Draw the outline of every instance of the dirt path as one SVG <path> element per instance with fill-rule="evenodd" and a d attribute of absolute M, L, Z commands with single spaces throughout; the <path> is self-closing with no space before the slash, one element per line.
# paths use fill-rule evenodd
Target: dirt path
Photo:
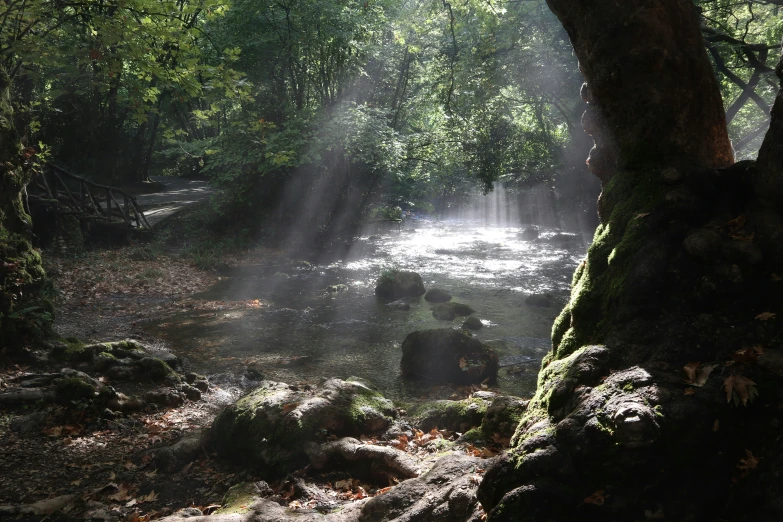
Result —
<path fill-rule="evenodd" d="M 172 215 L 188 206 L 208 199 L 215 192 L 207 181 L 188 179 L 180 177 L 156 176 L 154 180 L 165 185 L 161 190 L 151 193 L 137 193 L 135 197 L 142 209 L 150 225 L 154 226 Z"/>

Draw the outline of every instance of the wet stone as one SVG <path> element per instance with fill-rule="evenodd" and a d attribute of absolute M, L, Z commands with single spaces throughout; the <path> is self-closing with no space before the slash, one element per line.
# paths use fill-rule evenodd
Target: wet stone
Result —
<path fill-rule="evenodd" d="M 442 303 L 450 301 L 452 298 L 451 294 L 445 290 L 438 288 L 433 288 L 428 290 L 424 296 L 425 300 L 429 302 L 436 303 Z"/>
<path fill-rule="evenodd" d="M 402 345 L 401 371 L 404 378 L 415 379 L 427 379 L 436 382 L 449 382 L 459 384 L 474 384 L 486 381 L 492 383 L 496 382 L 498 367 L 498 356 L 490 347 L 460 331 L 452 329 L 433 329 L 414 332 L 408 335 Z"/>

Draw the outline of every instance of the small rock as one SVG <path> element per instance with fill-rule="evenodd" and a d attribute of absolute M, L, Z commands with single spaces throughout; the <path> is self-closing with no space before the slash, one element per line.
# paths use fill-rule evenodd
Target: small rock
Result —
<path fill-rule="evenodd" d="M 535 226 L 531 226 L 527 228 L 520 234 L 520 238 L 525 241 L 530 241 L 534 240 L 538 238 L 540 233 L 539 228 Z"/>
<path fill-rule="evenodd" d="M 532 294 L 525 299 L 525 303 L 529 306 L 537 307 L 542 308 L 547 308 L 552 307 L 554 303 L 551 294 Z"/>
<path fill-rule="evenodd" d="M 403 297 L 417 297 L 426 293 L 421 276 L 415 272 L 396 270 L 387 270 L 381 275 L 376 284 L 375 293 L 378 297 L 392 301 L 396 300 Z"/>
<path fill-rule="evenodd" d="M 436 303 L 444 303 L 450 301 L 452 298 L 451 294 L 445 290 L 438 288 L 432 288 L 425 293 L 424 297 L 426 301 Z"/>
<path fill-rule="evenodd" d="M 479 330 L 483 328 L 483 324 L 479 318 L 475 317 L 469 317 L 463 322 L 462 328 L 472 330 Z"/>
<path fill-rule="evenodd" d="M 144 400 L 148 403 L 153 403 L 159 406 L 170 407 L 177 407 L 184 404 L 185 398 L 184 394 L 173 389 L 164 389 L 147 392 L 144 396 Z"/>
<path fill-rule="evenodd" d="M 450 321 L 459 316 L 468 316 L 474 313 L 474 311 L 470 306 L 460 303 L 450 302 L 435 305 L 432 309 L 432 314 L 436 319 Z"/>
<path fill-rule="evenodd" d="M 199 380 L 195 381 L 192 385 L 197 389 L 203 393 L 209 391 L 209 382 L 205 379 L 203 380 Z M 263 380 L 263 375 L 261 377 Z"/>
<path fill-rule="evenodd" d="M 325 289 L 329 293 L 338 293 L 343 292 L 348 290 L 348 286 L 344 284 L 337 284 L 335 285 L 330 285 Z"/>
<path fill-rule="evenodd" d="M 14 418 L 9 425 L 13 431 L 22 435 L 31 435 L 40 431 L 47 419 L 47 413 L 43 410 Z"/>
<path fill-rule="evenodd" d="M 705 261 L 712 261 L 717 253 L 720 247 L 722 241 L 720 235 L 715 231 L 707 229 L 702 229 L 690 234 L 684 241 L 684 246 L 689 255 Z"/>
<path fill-rule="evenodd" d="M 201 400 L 202 396 L 201 391 L 193 386 L 183 382 L 181 391 L 183 392 L 188 399 L 195 402 Z"/>

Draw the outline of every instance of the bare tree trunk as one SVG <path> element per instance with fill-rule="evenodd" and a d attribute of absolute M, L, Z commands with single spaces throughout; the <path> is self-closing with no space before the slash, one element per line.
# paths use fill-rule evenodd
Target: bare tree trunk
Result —
<path fill-rule="evenodd" d="M 552 349 L 543 360 L 537 389 L 512 441 L 512 450 L 486 472 L 478 494 L 490 521 L 641 520 L 783 520 L 783 482 L 776 474 L 783 464 L 778 420 L 770 423 L 769 412 L 778 411 L 783 379 L 783 356 L 780 338 L 783 294 L 775 284 L 783 270 L 781 206 L 782 195 L 783 101 L 779 94 L 771 128 L 756 167 L 751 161 L 734 165 L 718 85 L 703 46 L 694 5 L 690 0 L 547 0 L 569 33 L 587 83 L 581 92 L 589 105 L 582 122 L 596 142 L 588 164 L 604 185 L 599 205 L 601 222 L 587 256 L 574 274 L 571 298 L 552 327 Z M 755 469 L 756 461 L 768 463 L 769 469 Z"/>

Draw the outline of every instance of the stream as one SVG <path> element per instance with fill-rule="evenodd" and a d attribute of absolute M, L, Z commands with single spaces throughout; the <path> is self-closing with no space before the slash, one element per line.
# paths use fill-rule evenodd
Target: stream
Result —
<path fill-rule="evenodd" d="M 323 377 L 360 377 L 370 381 L 389 398 L 403 400 L 427 395 L 427 383 L 403 381 L 400 376 L 401 343 L 409 332 L 430 328 L 459 327 L 465 318 L 448 321 L 435 320 L 424 297 L 406 299 L 411 309 L 397 310 L 379 301 L 374 294 L 375 282 L 384 269 L 395 268 L 419 272 L 427 288 L 439 287 L 450 292 L 456 301 L 470 305 L 485 326 L 474 335 L 493 346 L 500 356 L 499 392 L 529 397 L 534 390 L 541 359 L 548 350 L 551 325 L 568 296 L 572 274 L 585 253 L 590 235 L 557 235 L 555 230 L 542 229 L 538 241 L 524 241 L 520 235 L 526 227 L 490 226 L 473 220 L 409 220 L 399 226 L 381 223 L 357 239 L 342 260 L 289 269 L 287 274 L 271 273 L 268 267 L 246 267 L 195 298 L 209 300 L 258 300 L 266 306 L 222 310 L 206 313 L 196 310 L 147 324 L 147 330 L 165 340 L 168 348 L 185 359 L 191 369 L 210 375 L 225 373 L 241 374 L 248 365 L 259 369 L 267 379 L 290 383 L 315 381 Z M 553 307 L 541 308 L 526 305 L 525 298 L 532 294 L 552 294 Z"/>

